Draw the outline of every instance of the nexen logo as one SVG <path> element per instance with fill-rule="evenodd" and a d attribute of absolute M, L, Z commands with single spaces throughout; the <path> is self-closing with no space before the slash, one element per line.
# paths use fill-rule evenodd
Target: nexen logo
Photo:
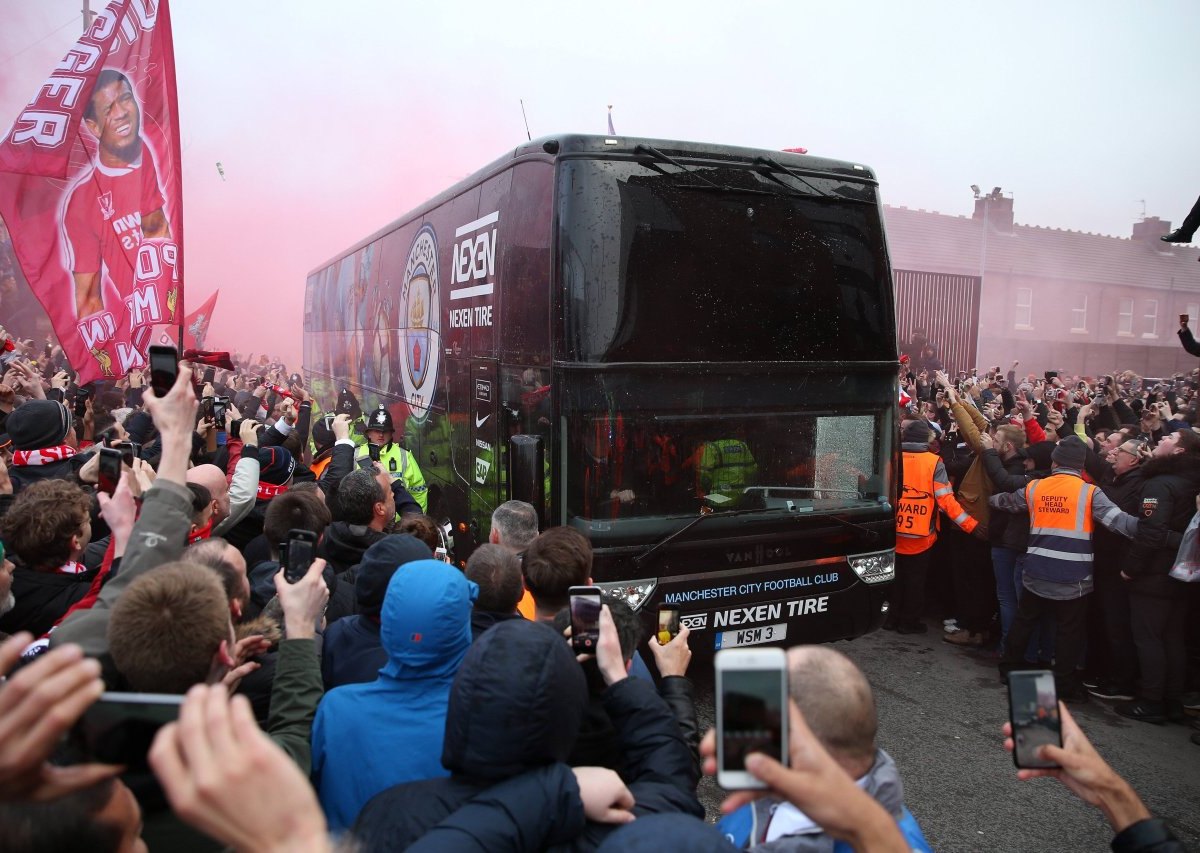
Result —
<path fill-rule="evenodd" d="M 680 621 L 681 625 L 693 631 L 707 628 L 708 614 L 700 614 L 689 616 L 681 616 Z"/>

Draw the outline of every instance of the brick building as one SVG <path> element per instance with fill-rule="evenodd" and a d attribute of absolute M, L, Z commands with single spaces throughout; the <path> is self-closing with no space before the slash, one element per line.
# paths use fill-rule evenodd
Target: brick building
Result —
<path fill-rule="evenodd" d="M 1180 314 L 1189 314 L 1193 330 L 1200 316 L 1200 249 L 1163 244 L 1158 238 L 1170 230 L 1170 223 L 1152 216 L 1134 224 L 1129 238 L 1013 224 L 1013 199 L 996 191 L 976 199 L 974 216 L 953 216 L 902 207 L 883 208 L 895 278 L 901 341 L 907 340 L 913 328 L 924 328 L 953 370 L 1000 365 L 1006 368 L 1019 357 L 1023 373 L 1057 369 L 1067 374 L 1094 375 L 1130 368 L 1143 376 L 1161 377 L 1197 367 L 1197 360 L 1182 350 L 1176 335 Z"/>

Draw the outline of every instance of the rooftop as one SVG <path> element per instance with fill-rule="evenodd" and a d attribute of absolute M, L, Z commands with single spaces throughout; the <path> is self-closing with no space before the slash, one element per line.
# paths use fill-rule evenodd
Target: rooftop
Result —
<path fill-rule="evenodd" d="M 1200 249 L 1146 240 L 1036 226 L 1015 224 L 1010 234 L 992 229 L 987 237 L 986 271 L 1109 284 L 1200 290 Z M 984 221 L 980 219 L 884 205 L 884 214 L 893 268 L 957 274 L 979 275 Z"/>

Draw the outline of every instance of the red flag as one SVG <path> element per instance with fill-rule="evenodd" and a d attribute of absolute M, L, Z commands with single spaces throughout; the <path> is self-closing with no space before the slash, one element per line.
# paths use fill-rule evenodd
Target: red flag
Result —
<path fill-rule="evenodd" d="M 118 377 L 143 364 L 154 324 L 175 323 L 183 310 L 183 247 L 182 180 L 173 49 L 167 0 L 111 0 L 51 73 L 0 143 L 0 214 L 8 226 L 21 269 L 49 317 L 81 384 L 97 379 Z"/>
<path fill-rule="evenodd" d="M 219 292 L 218 290 L 199 308 L 194 312 L 186 316 L 183 322 L 184 332 L 184 348 L 190 350 L 202 350 L 204 347 L 208 329 Z"/>

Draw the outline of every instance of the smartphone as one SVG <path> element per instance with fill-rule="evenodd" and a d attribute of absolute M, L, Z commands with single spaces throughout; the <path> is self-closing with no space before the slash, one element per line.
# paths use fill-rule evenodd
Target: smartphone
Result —
<path fill-rule="evenodd" d="M 594 586 L 571 586 L 568 591 L 572 631 L 572 647 L 577 654 L 586 653 L 595 653 L 599 638 L 599 622 L 602 605 L 601 589 Z"/>
<path fill-rule="evenodd" d="M 1189 323 L 1189 314 L 1180 314 L 1179 319 L 1181 326 L 1187 326 Z"/>
<path fill-rule="evenodd" d="M 151 375 L 150 386 L 156 395 L 160 397 L 165 396 L 174 385 L 178 371 L 178 352 L 174 347 L 154 345 L 149 348 L 149 359 Z"/>
<path fill-rule="evenodd" d="M 677 606 L 663 605 L 658 608 L 658 625 L 656 635 L 660 645 L 666 645 L 678 635 L 680 627 L 680 611 Z"/>
<path fill-rule="evenodd" d="M 140 454 L 140 444 L 129 441 L 115 443 L 112 448 L 120 452 L 123 464 L 132 468 L 135 460 Z"/>
<path fill-rule="evenodd" d="M 370 462 L 380 462 L 380 457 L 381 449 L 379 445 L 371 443 L 367 445 Z"/>
<path fill-rule="evenodd" d="M 764 784 L 745 771 L 745 757 L 752 752 L 760 752 L 788 765 L 788 704 L 786 652 L 779 648 L 735 648 L 718 650 L 714 660 L 715 671 L 718 784 L 728 790 L 766 788 Z"/>
<path fill-rule="evenodd" d="M 1058 377 L 1058 371 L 1045 371 L 1044 376 L 1047 383 Z"/>
<path fill-rule="evenodd" d="M 229 404 L 229 397 L 214 397 L 212 403 L 212 416 L 215 420 L 218 431 L 224 431 L 225 419 Z"/>
<path fill-rule="evenodd" d="M 74 401 L 73 413 L 75 418 L 80 419 L 86 417 L 86 404 L 91 395 L 90 389 L 85 387 L 81 387 L 77 389 Z"/>
<path fill-rule="evenodd" d="M 99 457 L 98 490 L 113 495 L 120 481 L 123 460 L 121 451 L 103 446 L 99 451 Z"/>
<path fill-rule="evenodd" d="M 86 755 L 89 760 L 125 766 L 129 771 L 148 770 L 147 755 L 155 737 L 162 726 L 178 719 L 184 695 L 105 692 L 82 716 L 71 731 L 70 741 Z"/>
<path fill-rule="evenodd" d="M 200 406 L 200 413 L 201 419 L 208 420 L 213 418 L 214 414 L 214 401 L 212 397 L 205 397 L 201 399 Z"/>
<path fill-rule="evenodd" d="M 208 366 L 204 372 L 202 382 L 205 383 L 213 383 L 215 379 L 215 366 Z"/>
<path fill-rule="evenodd" d="M 311 531 L 300 529 L 293 529 L 288 532 L 286 544 L 285 573 L 285 581 L 294 584 L 301 580 L 307 573 L 314 559 L 317 540 L 316 534 Z"/>
<path fill-rule="evenodd" d="M 1046 670 L 1011 671 L 1008 677 L 1009 705 L 1014 745 L 1013 757 L 1016 767 L 1031 769 L 1055 768 L 1060 765 L 1038 758 L 1037 751 L 1040 746 L 1048 744 L 1062 747 L 1061 721 L 1053 672 Z"/>

